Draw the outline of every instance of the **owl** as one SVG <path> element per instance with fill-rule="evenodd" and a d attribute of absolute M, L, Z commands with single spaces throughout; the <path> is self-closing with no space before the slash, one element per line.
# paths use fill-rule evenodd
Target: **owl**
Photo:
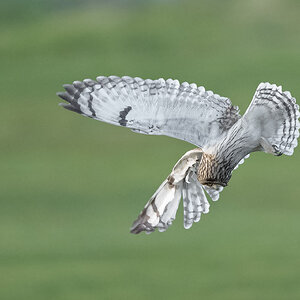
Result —
<path fill-rule="evenodd" d="M 181 197 L 183 201 L 184 227 L 187 229 L 200 220 L 202 214 L 208 213 L 210 205 L 207 199 L 207 195 L 214 201 L 218 200 L 219 194 L 228 183 L 234 170 L 253 152 L 262 151 L 277 156 L 284 155 L 292 155 L 299 135 L 299 107 L 294 99 L 288 91 L 283 92 L 281 86 L 268 83 L 260 83 L 245 114 L 240 116 L 238 106 L 233 106 L 230 100 L 193 83 L 184 82 L 180 84 L 178 80 L 168 79 L 146 80 L 136 77 L 99 76 L 96 80 L 87 79 L 64 85 L 65 92 L 56 94 L 67 103 L 60 103 L 64 108 L 90 118 L 119 126 L 126 127 L 135 132 L 152 135 L 164 135 L 186 141 L 198 147 L 183 155 L 175 165 L 171 172 L 147 203 L 131 227 L 131 233 L 137 234 L 141 232 L 151 233 L 156 229 L 161 232 L 165 231 L 174 221 Z"/>

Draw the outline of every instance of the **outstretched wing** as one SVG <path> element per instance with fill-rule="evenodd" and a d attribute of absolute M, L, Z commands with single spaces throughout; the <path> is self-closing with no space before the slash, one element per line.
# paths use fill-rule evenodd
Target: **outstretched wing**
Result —
<path fill-rule="evenodd" d="M 165 135 L 187 141 L 202 148 L 232 126 L 240 117 L 237 107 L 232 106 L 231 101 L 201 87 L 185 82 L 181 84 L 176 80 L 169 79 L 145 80 L 139 78 L 108 76 L 110 77 L 99 76 L 96 81 L 87 79 L 82 82 L 76 81 L 71 85 L 64 85 L 66 92 L 58 93 L 60 97 L 68 102 L 68 104 L 61 104 L 67 109 L 95 119 L 116 125 L 127 127 L 136 132 L 154 135 Z"/>

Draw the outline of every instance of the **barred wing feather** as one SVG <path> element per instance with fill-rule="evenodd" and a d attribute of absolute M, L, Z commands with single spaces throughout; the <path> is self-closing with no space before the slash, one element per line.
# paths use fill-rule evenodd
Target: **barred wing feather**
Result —
<path fill-rule="evenodd" d="M 204 192 L 203 187 L 198 180 L 195 170 L 191 170 L 187 178 L 184 179 L 182 193 L 184 212 L 184 228 L 189 229 L 193 224 L 193 222 L 199 222 L 203 212 L 205 214 L 209 212 L 210 205 L 208 201 Z"/>
<path fill-rule="evenodd" d="M 227 98 L 218 95 L 192 84 L 185 82 L 181 84 L 176 80 L 169 79 L 145 80 L 138 78 L 110 76 L 99 76 L 96 81 L 87 79 L 82 82 L 76 81 L 71 85 L 64 85 L 66 92 L 58 93 L 60 97 L 68 102 L 68 104 L 62 104 L 65 108 L 95 119 L 120 126 L 127 127 L 136 132 L 154 135 L 165 135 L 187 141 L 199 147 L 205 146 L 230 128 L 240 117 L 237 107 L 232 106 L 231 101 Z"/>

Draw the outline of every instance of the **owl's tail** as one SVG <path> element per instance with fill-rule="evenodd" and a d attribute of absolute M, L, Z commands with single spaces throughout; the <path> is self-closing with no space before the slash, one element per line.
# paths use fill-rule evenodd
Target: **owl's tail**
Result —
<path fill-rule="evenodd" d="M 297 146 L 297 139 L 299 136 L 299 132 L 300 124 L 298 119 L 300 116 L 299 107 L 296 103 L 296 99 L 292 97 L 289 91 L 282 92 L 282 87 L 274 84 L 266 83 L 261 83 L 258 87 L 255 93 L 252 101 L 243 118 L 250 120 L 249 124 L 254 124 L 256 131 L 260 129 L 261 133 L 260 144 L 261 150 L 278 156 L 283 154 L 288 155 L 292 155 L 295 147 Z"/>

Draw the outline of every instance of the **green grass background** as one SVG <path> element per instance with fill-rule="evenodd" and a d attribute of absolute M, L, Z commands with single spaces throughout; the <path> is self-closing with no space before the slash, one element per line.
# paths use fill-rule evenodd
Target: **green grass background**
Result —
<path fill-rule="evenodd" d="M 194 146 L 181 141 L 161 136 L 145 136 L 85 118 L 60 108 L 55 93 L 62 90 L 61 84 L 102 75 L 127 75 L 148 78 L 170 77 L 196 83 L 227 97 L 244 112 L 259 82 L 266 81 L 281 84 L 297 98 L 300 94 L 300 2 L 295 0 L 205 1 L 121 1 L 117 2 L 27 1 L 14 0 L 0 3 L 0 110 L 0 166 L 1 197 L 0 204 L 0 300 L 40 299 L 70 300 L 85 299 L 273 299 L 300 299 L 300 199 L 299 170 L 300 152 L 298 147 L 292 157 L 275 157 L 261 153 L 253 154 L 234 174 L 229 185 L 222 193 L 219 201 L 211 204 L 211 211 L 189 230 L 184 230 L 181 207 L 174 223 L 167 232 L 136 236 L 129 234 L 129 227 L 145 203 L 169 172 L 179 157 Z"/>

